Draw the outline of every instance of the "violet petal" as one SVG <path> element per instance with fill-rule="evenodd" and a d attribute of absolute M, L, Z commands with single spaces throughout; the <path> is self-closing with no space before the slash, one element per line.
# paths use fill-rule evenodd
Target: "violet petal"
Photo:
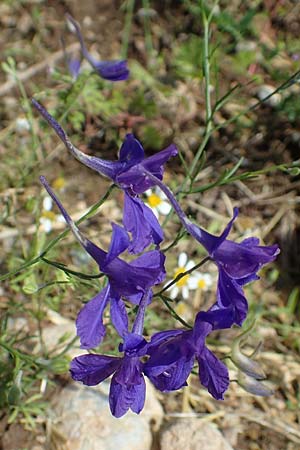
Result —
<path fill-rule="evenodd" d="M 213 397 L 218 400 L 223 399 L 223 394 L 228 388 L 230 383 L 228 370 L 225 364 L 220 361 L 212 352 L 205 347 L 200 354 L 196 355 L 199 365 L 199 375 L 200 381 L 208 390 Z"/>
<path fill-rule="evenodd" d="M 110 292 L 110 288 L 109 283 L 105 288 L 92 299 L 82 308 L 77 317 L 76 322 L 77 334 L 80 338 L 81 348 L 89 349 L 98 346 L 101 342 L 105 334 L 106 329 L 103 323 L 103 313 L 106 306 L 109 300 Z"/>
<path fill-rule="evenodd" d="M 152 243 L 158 245 L 163 239 L 163 232 L 157 219 L 149 207 L 148 207 L 138 198 L 133 198 L 125 192 L 124 202 L 123 223 L 127 231 L 131 233 L 132 237 L 132 241 L 128 249 L 129 253 L 139 253 Z"/>
<path fill-rule="evenodd" d="M 90 354 L 86 354 L 77 357 L 72 360 L 70 364 L 70 370 L 72 378 L 76 381 L 82 381 L 84 385 L 92 386 L 96 385 L 100 383 L 105 379 L 115 372 L 122 362 L 122 359 L 116 357 L 101 355 Z"/>

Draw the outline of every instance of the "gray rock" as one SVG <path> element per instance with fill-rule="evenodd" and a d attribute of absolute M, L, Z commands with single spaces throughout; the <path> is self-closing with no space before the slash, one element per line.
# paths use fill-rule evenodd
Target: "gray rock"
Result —
<path fill-rule="evenodd" d="M 163 412 L 161 405 L 155 398 L 152 386 L 147 385 L 147 399 L 143 412 L 139 415 L 129 412 L 119 420 L 112 416 L 109 409 L 108 400 L 109 383 L 103 383 L 99 386 L 91 388 L 78 383 L 74 383 L 63 388 L 54 404 L 54 416 L 50 421 L 50 450 L 151 450 L 152 440 L 150 422 L 155 421 L 158 428 L 162 420 Z"/>
<path fill-rule="evenodd" d="M 267 104 L 272 107 L 275 107 L 279 105 L 282 99 L 282 95 L 278 92 L 274 94 L 269 98 L 266 101 L 265 98 L 266 98 L 275 91 L 275 87 L 265 84 L 259 87 L 257 92 L 257 96 L 259 100 L 263 101 Z"/>
<path fill-rule="evenodd" d="M 162 432 L 160 443 L 161 445 L 161 450 L 170 450 L 168 449 L 177 450 L 233 450 L 229 443 L 228 443 L 219 430 L 215 426 L 200 419 L 181 419 Z"/>

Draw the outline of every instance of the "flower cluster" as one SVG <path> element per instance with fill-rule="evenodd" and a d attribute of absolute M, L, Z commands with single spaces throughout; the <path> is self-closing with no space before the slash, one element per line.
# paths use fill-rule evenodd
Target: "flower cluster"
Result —
<path fill-rule="evenodd" d="M 81 163 L 100 174 L 112 180 L 124 193 L 123 215 L 123 227 L 113 222 L 110 244 L 107 250 L 102 249 L 82 234 L 44 177 L 40 177 L 41 182 L 56 205 L 78 242 L 97 264 L 107 280 L 105 287 L 81 309 L 77 317 L 76 326 L 82 349 L 92 350 L 105 339 L 106 328 L 102 317 L 109 304 L 111 321 L 120 338 L 116 356 L 88 353 L 74 358 L 70 367 L 71 377 L 90 386 L 96 385 L 111 376 L 109 401 L 112 414 L 116 417 L 121 417 L 130 409 L 138 414 L 143 408 L 145 399 L 145 375 L 162 392 L 178 390 L 187 384 L 187 380 L 196 362 L 197 363 L 200 382 L 216 400 L 223 399 L 230 382 L 227 366 L 206 346 L 206 338 L 212 331 L 230 328 L 235 325 L 241 326 L 247 317 L 248 305 L 243 289 L 244 285 L 259 278 L 257 273 L 262 266 L 274 260 L 279 252 L 278 246 L 260 246 L 257 238 L 252 237 L 238 243 L 227 238 L 239 211 L 235 209 L 232 218 L 220 236 L 213 235 L 188 219 L 174 195 L 163 182 L 164 166 L 170 158 L 177 155 L 177 149 L 174 144 L 148 158 L 141 144 L 132 134 L 127 134 L 120 150 L 118 160 L 110 161 L 85 154 L 73 145 L 66 132 L 40 103 L 33 99 L 32 104 L 53 129 L 68 151 Z M 209 259 L 218 267 L 218 281 L 215 302 L 207 311 L 198 311 L 191 328 L 165 330 L 154 334 L 146 339 L 144 335 L 144 321 L 148 306 L 153 298 L 153 287 L 163 282 L 165 278 L 165 256 L 160 247 L 164 237 L 158 218 L 159 213 L 168 214 L 172 206 L 186 230 L 207 251 Z M 175 297 L 180 286 L 184 297 L 188 299 L 190 289 L 200 286 L 204 289 L 211 285 L 211 277 L 191 272 L 194 262 L 188 261 L 186 255 L 180 255 L 171 297 Z M 126 79 L 128 75 L 125 61 L 97 63 L 87 51 L 78 24 L 72 17 L 68 17 L 80 42 L 82 54 L 102 77 L 114 81 Z M 256 386 L 260 383 L 261 375 L 256 366 L 235 352 L 232 359 L 249 380 L 245 384 Z M 129 320 L 126 305 L 135 305 L 136 314 L 134 320 Z M 148 198 L 148 207 L 143 200 L 144 196 Z M 129 263 L 125 254 L 130 254 Z"/>

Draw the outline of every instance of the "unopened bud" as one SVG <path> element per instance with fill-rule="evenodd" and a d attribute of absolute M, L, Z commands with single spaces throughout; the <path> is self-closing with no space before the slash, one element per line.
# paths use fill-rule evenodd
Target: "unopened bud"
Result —
<path fill-rule="evenodd" d="M 243 354 L 240 348 L 240 340 L 235 340 L 232 348 L 231 359 L 236 366 L 243 372 L 250 377 L 252 377 L 258 380 L 261 380 L 266 378 L 265 374 L 263 370 L 260 366 L 258 362 L 255 361 Z"/>
<path fill-rule="evenodd" d="M 261 344 L 260 343 L 250 357 L 246 356 L 241 350 L 241 343 L 250 332 L 254 329 L 255 325 L 255 321 L 253 321 L 248 328 L 241 333 L 233 342 L 232 346 L 231 359 L 234 364 L 243 372 L 250 377 L 252 377 L 257 380 L 261 380 L 266 378 L 265 374 L 263 370 L 258 363 L 251 358 L 255 356 L 258 352 L 260 348 Z"/>
<path fill-rule="evenodd" d="M 271 388 L 261 381 L 256 380 L 256 379 L 249 376 L 242 372 L 239 372 L 237 381 L 240 386 L 245 390 L 250 393 L 254 395 L 261 396 L 269 396 L 273 394 L 274 394 L 274 390 L 271 389 Z"/>

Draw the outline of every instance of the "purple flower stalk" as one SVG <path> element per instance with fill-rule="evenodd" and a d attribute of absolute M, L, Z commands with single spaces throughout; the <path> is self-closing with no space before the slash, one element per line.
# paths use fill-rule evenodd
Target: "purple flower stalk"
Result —
<path fill-rule="evenodd" d="M 66 13 L 66 19 L 70 22 L 79 41 L 83 57 L 88 61 L 98 74 L 101 78 L 111 81 L 119 81 L 126 80 L 129 76 L 129 71 L 127 67 L 127 60 L 105 61 L 98 61 L 93 58 L 87 50 L 81 33 L 80 27 L 77 21 L 70 15 Z M 80 61 L 76 59 L 71 58 L 68 63 L 71 74 L 76 78 L 78 75 L 80 67 Z"/>
<path fill-rule="evenodd" d="M 70 217 L 48 184 L 44 177 L 40 177 L 41 182 L 60 210 L 69 227 L 78 241 L 97 263 L 101 271 L 108 277 L 109 283 L 104 289 L 85 305 L 79 314 L 76 325 L 78 333 L 81 339 L 81 344 L 83 348 L 92 348 L 99 344 L 104 336 L 105 330 L 103 323 L 103 311 L 110 300 L 118 301 L 122 296 L 134 304 L 139 304 L 139 303 L 144 294 L 156 284 L 162 282 L 165 277 L 165 270 L 164 265 L 165 257 L 159 250 L 154 250 L 146 252 L 134 260 L 128 263 L 119 258 L 119 255 L 127 249 L 130 243 L 127 232 L 120 226 L 112 224 L 113 230 L 111 242 L 108 252 L 101 249 L 89 240 L 85 238 Z"/>
<path fill-rule="evenodd" d="M 206 249 L 210 257 L 217 265 L 219 272 L 217 295 L 217 301 L 209 311 L 201 313 L 203 318 L 211 323 L 215 328 L 224 327 L 226 322 L 228 328 L 233 324 L 241 325 L 246 317 L 248 309 L 247 301 L 243 293 L 242 287 L 249 282 L 259 278 L 257 274 L 261 267 L 268 263 L 273 261 L 280 252 L 278 245 L 264 246 L 259 246 L 259 239 L 254 237 L 248 238 L 239 243 L 226 239 L 238 214 L 238 209 L 234 208 L 234 215 L 220 236 L 214 236 L 189 220 L 183 211 L 170 190 L 150 171 L 141 169 L 141 174 L 153 181 L 166 195 L 186 230 Z"/>
<path fill-rule="evenodd" d="M 171 145 L 165 149 L 150 157 L 145 157 L 144 150 L 139 141 L 131 134 L 127 135 L 121 147 L 118 161 L 109 161 L 99 158 L 87 155 L 73 145 L 65 131 L 49 113 L 45 108 L 34 99 L 31 100 L 33 105 L 54 130 L 71 154 L 82 163 L 100 174 L 109 178 L 121 188 L 125 192 L 123 224 L 126 230 L 132 234 L 132 241 L 127 250 L 132 253 L 138 253 L 142 251 L 152 242 L 156 245 L 159 245 L 163 239 L 163 232 L 157 219 L 150 208 L 143 203 L 137 196 L 157 184 L 151 178 L 143 174 L 144 170 L 148 172 L 154 177 L 154 180 L 162 180 L 163 176 L 164 164 L 173 156 L 177 155 L 177 149 L 175 145 Z"/>

